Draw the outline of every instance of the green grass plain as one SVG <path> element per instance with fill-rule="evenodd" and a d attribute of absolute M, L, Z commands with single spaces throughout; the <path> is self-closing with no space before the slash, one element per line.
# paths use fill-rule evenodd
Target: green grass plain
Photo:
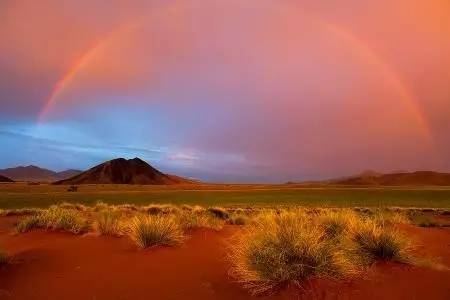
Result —
<path fill-rule="evenodd" d="M 7 209 L 33 207 L 44 208 L 57 203 L 65 202 L 92 205 L 100 201 L 110 204 L 128 204 L 145 205 L 153 203 L 196 204 L 206 206 L 260 206 L 295 205 L 311 207 L 389 207 L 450 208 L 450 187 L 410 187 L 384 187 L 380 188 L 342 187 L 313 187 L 294 185 L 221 185 L 217 184 L 205 185 L 165 186 L 97 185 L 81 185 L 77 192 L 67 192 L 68 186 L 61 186 L 45 184 L 35 185 L 29 185 L 25 183 L 16 183 L 12 184 L 0 184 L 0 209 Z"/>

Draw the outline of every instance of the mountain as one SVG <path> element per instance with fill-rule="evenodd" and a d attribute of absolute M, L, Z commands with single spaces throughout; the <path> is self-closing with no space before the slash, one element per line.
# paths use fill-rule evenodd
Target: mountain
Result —
<path fill-rule="evenodd" d="M 385 174 L 363 174 L 351 177 L 340 179 L 331 180 L 327 183 L 342 185 L 355 185 L 378 186 L 450 186 L 450 173 L 442 173 L 430 171 L 417 171 L 415 172 L 405 172 Z"/>
<path fill-rule="evenodd" d="M 131 184 L 154 185 L 172 184 L 193 183 L 193 181 L 179 177 L 165 174 L 154 168 L 144 161 L 138 158 L 130 159 L 119 158 L 117 159 L 111 160 L 98 165 L 69 179 L 59 181 L 54 184 Z"/>
<path fill-rule="evenodd" d="M 74 170 L 68 170 L 60 172 L 57 172 L 32 165 L 27 166 L 20 166 L 12 168 L 0 169 L 0 174 L 4 176 L 8 177 L 16 181 L 30 181 L 51 182 L 56 180 L 60 180 L 68 178 L 80 173 L 82 171 Z"/>
<path fill-rule="evenodd" d="M 5 176 L 0 175 L 0 182 L 14 182 L 13 180 Z"/>
<path fill-rule="evenodd" d="M 62 180 L 67 179 L 73 177 L 82 173 L 82 171 L 73 169 L 69 169 L 64 171 L 58 172 L 56 174 L 56 180 Z"/>

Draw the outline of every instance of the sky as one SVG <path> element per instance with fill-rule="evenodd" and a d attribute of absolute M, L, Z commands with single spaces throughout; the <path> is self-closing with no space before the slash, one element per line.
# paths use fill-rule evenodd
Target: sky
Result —
<path fill-rule="evenodd" d="M 165 172 L 208 181 L 225 182 L 276 182 L 322 179 L 354 174 L 370 169 L 382 172 L 424 170 L 450 171 L 450 0 L 384 0 L 372 1 L 350 0 L 158 0 L 86 0 L 0 0 L 0 168 L 32 164 L 56 170 L 85 169 L 109 159 L 139 157 Z"/>

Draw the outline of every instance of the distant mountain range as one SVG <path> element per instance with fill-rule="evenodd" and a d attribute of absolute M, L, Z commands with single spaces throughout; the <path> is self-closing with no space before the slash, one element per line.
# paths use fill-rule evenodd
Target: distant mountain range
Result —
<path fill-rule="evenodd" d="M 130 159 L 118 158 L 98 165 L 88 170 L 70 178 L 56 182 L 54 184 L 132 184 L 153 185 L 176 184 L 194 183 L 195 182 L 181 177 L 165 174 L 154 168 L 144 161 L 138 158 Z"/>
<path fill-rule="evenodd" d="M 431 171 L 417 171 L 415 172 L 403 172 L 384 174 L 374 173 L 364 173 L 359 175 L 346 178 L 337 179 L 327 181 L 331 184 L 348 185 L 379 186 L 450 186 L 450 173 L 442 173 Z"/>
<path fill-rule="evenodd" d="M 15 181 L 26 181 L 47 182 L 51 182 L 66 179 L 72 177 L 81 173 L 83 171 L 70 169 L 61 172 L 57 172 L 50 170 L 31 165 L 27 166 L 20 166 L 12 168 L 0 169 L 0 174 L 9 178 Z"/>

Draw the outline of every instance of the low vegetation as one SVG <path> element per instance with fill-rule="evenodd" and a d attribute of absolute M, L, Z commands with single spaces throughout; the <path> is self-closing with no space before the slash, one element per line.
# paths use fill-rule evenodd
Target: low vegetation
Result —
<path fill-rule="evenodd" d="M 71 232 L 77 234 L 85 232 L 89 229 L 89 224 L 85 218 L 78 211 L 74 210 L 61 208 L 57 206 L 53 206 L 47 210 L 45 210 L 35 215 L 29 216 L 19 221 L 16 227 L 17 232 L 21 233 L 29 231 L 36 228 L 50 229 L 55 230 L 59 230 Z"/>
<path fill-rule="evenodd" d="M 184 235 L 181 226 L 176 221 L 174 217 L 170 217 L 147 215 L 141 215 L 134 218 L 130 225 L 130 237 L 138 246 L 145 249 L 153 246 L 162 245 L 168 245 L 168 246 L 180 244 L 184 239 Z"/>
<path fill-rule="evenodd" d="M 109 208 L 99 212 L 94 224 L 94 227 L 97 232 L 103 235 L 110 236 L 119 236 L 123 234 L 125 230 L 125 226 L 123 224 L 121 220 L 121 211 Z"/>
<path fill-rule="evenodd" d="M 381 224 L 367 216 L 363 217 L 349 210 L 337 211 L 314 211 L 292 210 L 294 211 L 265 212 L 248 225 L 243 234 L 237 236 L 230 248 L 230 260 L 233 266 L 232 271 L 233 276 L 254 294 L 269 292 L 288 283 L 300 284 L 306 279 L 312 277 L 331 277 L 336 278 L 352 276 L 359 273 L 376 260 L 389 260 L 404 263 L 413 263 L 412 244 L 396 230 L 392 223 L 388 222 Z"/>
<path fill-rule="evenodd" d="M 171 246 L 181 244 L 191 231 L 201 228 L 220 230 L 225 224 L 236 225 L 245 225 L 239 230 L 232 243 L 229 256 L 232 266 L 232 275 L 255 294 L 269 292 L 289 283 L 301 284 L 307 278 L 318 277 L 346 278 L 360 273 L 377 260 L 386 260 L 410 264 L 420 263 L 413 255 L 414 246 L 399 232 L 397 224 L 411 223 L 416 224 L 423 212 L 415 210 L 397 209 L 373 209 L 367 208 L 341 209 L 280 207 L 265 208 L 213 207 L 208 208 L 188 205 L 179 206 L 154 204 L 145 206 L 127 205 L 110 205 L 100 202 L 91 207 L 76 204 L 64 203 L 53 206 L 46 210 L 14 211 L 16 215 L 25 214 L 16 225 L 17 232 L 26 232 L 36 228 L 67 231 L 75 233 L 82 233 L 89 229 L 92 222 L 93 229 L 102 235 L 111 236 L 127 235 L 140 248 L 144 249 L 155 246 Z"/>
<path fill-rule="evenodd" d="M 413 260 L 413 247 L 410 241 L 403 236 L 395 227 L 381 225 L 372 220 L 366 220 L 361 222 L 354 233 L 354 239 L 358 246 L 360 254 L 364 260 L 371 262 L 380 259 L 400 262 L 405 263 L 411 263 Z"/>

